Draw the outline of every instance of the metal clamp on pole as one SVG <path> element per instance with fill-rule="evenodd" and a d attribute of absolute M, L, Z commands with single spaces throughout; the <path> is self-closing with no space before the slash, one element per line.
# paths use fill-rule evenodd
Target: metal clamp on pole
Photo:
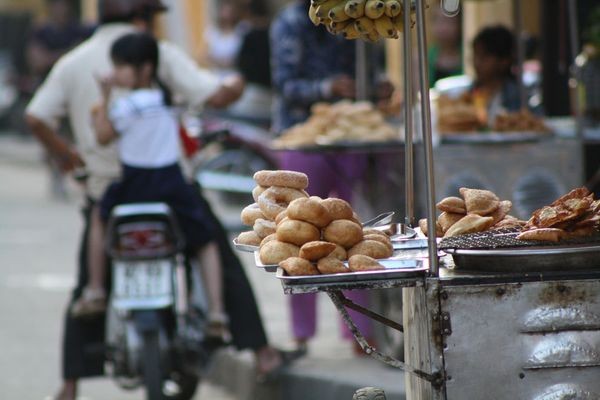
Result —
<path fill-rule="evenodd" d="M 332 291 L 327 293 L 355 338 L 365 353 L 378 360 L 403 371 L 414 375 L 431 383 L 435 386 L 441 385 L 442 381 L 441 375 L 439 372 L 432 374 L 414 368 L 401 361 L 377 351 L 374 347 L 370 346 L 349 315 L 345 307 L 344 301 L 345 297 L 340 291 Z"/>

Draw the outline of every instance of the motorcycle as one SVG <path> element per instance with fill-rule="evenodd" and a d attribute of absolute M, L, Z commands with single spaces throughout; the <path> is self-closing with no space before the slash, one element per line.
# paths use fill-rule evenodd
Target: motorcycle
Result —
<path fill-rule="evenodd" d="M 254 124 L 218 115 L 204 114 L 201 119 L 194 115 L 188 115 L 184 117 L 183 123 L 187 136 L 182 142 L 191 144 L 187 147 L 186 155 L 192 160 L 195 179 L 203 190 L 217 194 L 218 202 L 238 208 L 252 201 L 251 192 L 255 185 L 253 175 L 256 171 L 266 169 L 275 169 L 277 164 L 275 157 L 268 149 L 267 145 L 271 139 L 268 131 L 262 127 Z"/>
<path fill-rule="evenodd" d="M 107 226 L 107 251 L 111 259 L 112 289 L 108 304 L 106 330 L 107 357 L 112 374 L 118 385 L 125 389 L 132 389 L 144 385 L 148 400 L 187 400 L 192 398 L 213 350 L 205 341 L 206 315 L 206 302 L 203 295 L 202 282 L 196 268 L 190 268 L 183 253 L 184 241 L 174 215 L 165 203 L 120 204 L 113 211 Z"/>

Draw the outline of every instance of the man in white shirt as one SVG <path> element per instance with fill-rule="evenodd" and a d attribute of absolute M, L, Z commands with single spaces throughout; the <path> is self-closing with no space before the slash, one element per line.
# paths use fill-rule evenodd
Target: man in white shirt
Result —
<path fill-rule="evenodd" d="M 33 133 L 58 161 L 65 173 L 84 167 L 87 174 L 85 189 L 90 204 L 100 199 L 109 183 L 119 176 L 120 168 L 115 145 L 102 146 L 97 142 L 92 126 L 91 110 L 100 102 L 101 96 L 97 78 L 111 71 L 110 47 L 117 38 L 136 29 L 150 30 L 153 15 L 166 9 L 159 0 L 99 0 L 101 24 L 91 38 L 79 45 L 59 60 L 28 106 L 26 113 L 26 120 Z M 235 344 L 240 348 L 250 348 L 256 351 L 259 372 L 268 372 L 281 364 L 281 353 L 269 346 L 251 289 L 238 260 L 232 252 L 222 228 L 218 237 L 224 269 L 225 300 Z M 243 90 L 243 82 L 236 78 L 224 82 L 196 66 L 193 60 L 177 47 L 167 42 L 160 42 L 159 78 L 172 92 L 193 106 L 207 105 L 218 108 L 226 106 L 238 99 Z M 75 400 L 78 378 L 103 374 L 103 357 L 89 357 L 89 347 L 103 342 L 103 321 L 85 321 L 73 320 L 67 311 L 63 349 L 63 386 L 57 400 Z M 80 250 L 78 287 L 74 290 L 73 299 L 78 298 L 87 279 L 86 272 L 87 213 L 85 209 L 86 226 Z M 75 137 L 75 146 L 61 138 L 55 130 L 61 117 L 68 117 Z"/>

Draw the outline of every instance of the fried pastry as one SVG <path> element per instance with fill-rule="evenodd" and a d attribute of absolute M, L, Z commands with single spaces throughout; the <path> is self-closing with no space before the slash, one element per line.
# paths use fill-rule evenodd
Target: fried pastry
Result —
<path fill-rule="evenodd" d="M 565 231 L 555 228 L 540 228 L 521 232 L 517 237 L 517 239 L 522 240 L 545 241 L 553 242 L 557 242 L 562 239 L 565 235 Z"/>
<path fill-rule="evenodd" d="M 291 276 L 312 275 L 319 275 L 318 269 L 309 261 L 305 259 L 298 257 L 289 257 L 279 263 L 279 266 L 286 271 L 287 274 Z"/>
<path fill-rule="evenodd" d="M 424 235 L 428 237 L 428 232 L 427 219 L 425 218 L 419 220 L 419 227 Z M 436 237 L 442 237 L 444 233 L 438 221 L 436 221 Z"/>
<path fill-rule="evenodd" d="M 443 212 L 457 213 L 460 214 L 466 214 L 466 205 L 464 200 L 458 197 L 447 197 L 443 199 L 436 205 L 437 209 Z"/>
<path fill-rule="evenodd" d="M 320 259 L 317 263 L 317 267 L 318 271 L 322 274 L 333 274 L 351 272 L 345 265 L 342 261 L 335 257 L 329 256 Z"/>
<path fill-rule="evenodd" d="M 495 211 L 499 206 L 499 198 L 492 192 L 488 190 L 464 188 L 460 188 L 460 193 L 463 197 L 465 201 L 467 214 L 477 214 L 481 216 L 485 216 Z"/>
<path fill-rule="evenodd" d="M 361 255 L 357 254 L 350 257 L 349 262 L 348 260 L 349 269 L 354 272 L 362 271 L 381 270 L 385 269 L 377 260 L 371 257 L 365 255 Z"/>
<path fill-rule="evenodd" d="M 443 212 L 438 218 L 437 222 L 441 228 L 442 232 L 444 233 L 449 230 L 448 229 L 465 216 L 464 214 L 460 214 L 447 212 Z"/>
<path fill-rule="evenodd" d="M 510 211 L 512 207 L 512 202 L 507 200 L 503 200 L 505 201 L 500 201 L 500 203 L 498 209 L 488 216 L 491 216 L 494 220 L 494 225 L 496 224 L 505 218 L 505 217 Z"/>
<path fill-rule="evenodd" d="M 476 214 L 467 214 L 467 215 L 450 227 L 444 234 L 444 238 L 449 237 L 465 234 L 484 231 L 493 225 L 493 217 L 483 217 Z"/>

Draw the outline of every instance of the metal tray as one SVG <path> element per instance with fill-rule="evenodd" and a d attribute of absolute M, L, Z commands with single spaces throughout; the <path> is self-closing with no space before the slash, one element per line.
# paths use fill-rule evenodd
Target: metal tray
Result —
<path fill-rule="evenodd" d="M 423 260 L 402 260 L 387 259 L 378 261 L 387 269 L 382 270 L 353 272 L 336 274 L 292 276 L 287 275 L 283 269 L 278 267 L 276 277 L 285 283 L 292 285 L 315 285 L 337 283 L 345 283 L 360 282 L 376 280 L 409 279 L 422 277 L 428 269 L 427 262 Z"/>
<path fill-rule="evenodd" d="M 239 244 L 237 241 L 237 237 L 233 239 L 233 244 L 236 250 L 247 252 L 253 252 L 251 253 L 258 251 L 259 247 L 257 246 L 243 244 Z"/>
<path fill-rule="evenodd" d="M 519 131 L 517 132 L 500 132 L 478 133 L 454 133 L 440 136 L 441 143 L 481 144 L 498 143 L 532 142 L 551 138 L 555 135 L 551 133 L 545 132 Z"/>
<path fill-rule="evenodd" d="M 301 146 L 278 148 L 272 148 L 273 151 L 286 151 L 309 152 L 313 152 L 317 153 L 322 152 L 339 152 L 356 151 L 360 152 L 383 151 L 385 152 L 394 150 L 398 148 L 404 148 L 404 144 L 403 140 L 391 140 L 387 141 L 377 141 L 373 142 L 359 141 L 343 141 L 327 144 L 313 144 Z"/>
<path fill-rule="evenodd" d="M 447 249 L 443 251 L 453 256 L 456 269 L 462 269 L 475 271 L 518 272 L 581 270 L 600 270 L 600 244 L 588 245 L 581 245 L 533 247 L 484 249 Z"/>

